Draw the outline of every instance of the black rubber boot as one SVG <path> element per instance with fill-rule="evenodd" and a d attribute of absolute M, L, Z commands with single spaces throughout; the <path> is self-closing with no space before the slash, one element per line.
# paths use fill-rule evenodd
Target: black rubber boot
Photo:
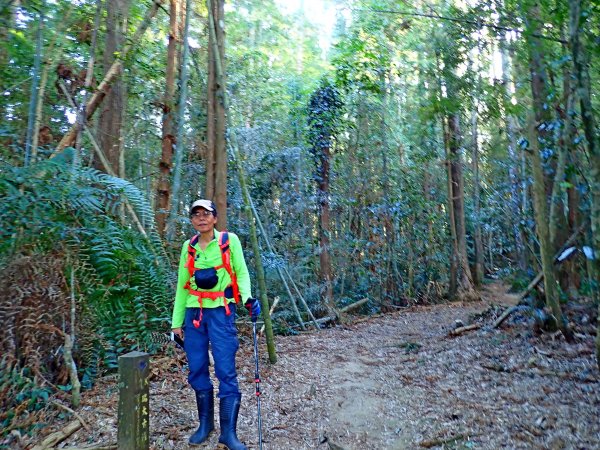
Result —
<path fill-rule="evenodd" d="M 199 420 L 199 427 L 195 433 L 189 438 L 189 444 L 194 445 L 200 444 L 206 441 L 209 435 L 214 429 L 214 399 L 213 390 L 198 391 L 195 391 Z"/>
<path fill-rule="evenodd" d="M 238 440 L 236 433 L 237 420 L 241 401 L 241 394 L 221 398 L 220 403 L 220 420 L 221 434 L 219 438 L 219 443 L 225 446 L 229 450 L 247 450 L 247 447 Z"/>

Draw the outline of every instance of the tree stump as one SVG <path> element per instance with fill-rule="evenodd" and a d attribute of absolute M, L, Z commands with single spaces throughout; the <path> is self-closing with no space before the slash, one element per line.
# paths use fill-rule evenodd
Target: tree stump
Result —
<path fill-rule="evenodd" d="M 119 450 L 148 450 L 149 446 L 149 355 L 142 352 L 134 351 L 119 357 L 118 361 L 119 369 L 119 395 L 118 418 L 118 436 L 117 445 Z"/>

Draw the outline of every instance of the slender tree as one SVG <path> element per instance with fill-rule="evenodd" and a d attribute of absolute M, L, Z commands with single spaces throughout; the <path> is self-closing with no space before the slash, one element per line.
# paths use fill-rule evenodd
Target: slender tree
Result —
<path fill-rule="evenodd" d="M 535 129 L 534 120 L 530 120 L 530 147 L 528 152 L 530 158 L 533 176 L 533 194 L 536 228 L 536 232 L 539 242 L 542 268 L 544 279 L 544 290 L 546 298 L 546 303 L 550 308 L 556 320 L 556 324 L 561 330 L 567 341 L 573 341 L 573 335 L 563 315 L 559 302 L 557 288 L 558 290 L 553 267 L 553 253 L 551 246 L 548 221 L 547 223 L 548 214 L 547 199 L 544 187 L 544 177 L 542 159 L 538 142 L 539 138 L 539 134 Z"/>
<path fill-rule="evenodd" d="M 165 231 L 171 194 L 171 174 L 175 142 L 174 110 L 175 106 L 175 82 L 177 71 L 177 51 L 179 40 L 178 16 L 180 7 L 180 0 L 170 0 L 169 19 L 169 33 L 167 53 L 166 76 L 166 85 L 162 105 L 163 114 L 162 131 L 161 159 L 159 165 L 159 175 L 157 183 L 156 216 L 157 227 L 160 234 L 164 235 Z"/>
<path fill-rule="evenodd" d="M 469 266 L 467 253 L 466 236 L 464 189 L 464 182 L 462 170 L 461 137 L 458 113 L 450 113 L 447 119 L 448 170 L 449 180 L 448 188 L 451 228 L 453 232 L 452 258 L 456 265 L 457 286 L 456 297 L 465 300 L 475 300 L 479 297 L 474 288 L 473 278 Z"/>
<path fill-rule="evenodd" d="M 596 286 L 596 300 L 600 295 L 598 291 L 600 284 L 600 142 L 597 131 L 597 126 L 591 99 L 591 83 L 589 71 L 589 63 L 586 59 L 586 54 L 581 41 L 581 31 L 588 15 L 589 3 L 584 0 L 569 0 L 570 20 L 570 39 L 574 68 L 574 73 L 577 84 L 577 93 L 579 100 L 582 124 L 587 143 L 587 149 L 591 167 L 589 178 L 591 197 L 591 224 L 593 241 L 594 257 L 592 264 Z M 600 321 L 598 321 L 598 330 L 596 334 L 596 357 L 600 368 Z M 600 315 L 600 301 L 599 303 L 599 317 Z"/>
<path fill-rule="evenodd" d="M 175 236 L 177 219 L 180 207 L 180 196 L 182 175 L 183 169 L 182 167 L 185 150 L 184 127 L 187 98 L 189 50 L 189 40 L 190 20 L 192 13 L 191 4 L 191 0 L 186 0 L 185 21 L 183 32 L 183 50 L 180 79 L 180 92 L 178 104 L 177 117 L 176 145 L 174 159 L 172 191 L 169 214 L 169 222 L 167 226 L 167 241 L 173 242 Z"/>
<path fill-rule="evenodd" d="M 43 45 L 43 32 L 44 14 L 40 11 L 38 19 L 38 26 L 36 42 L 36 52 L 35 56 L 32 76 L 31 91 L 28 119 L 27 132 L 25 144 L 25 156 L 24 160 L 26 166 L 29 164 L 31 156 L 32 138 L 34 134 L 35 116 L 36 109 L 39 93 L 39 86 L 41 70 L 42 53 Z"/>
<path fill-rule="evenodd" d="M 122 67 L 117 79 L 108 92 L 99 116 L 98 130 L 98 142 L 111 165 L 120 176 L 124 178 L 123 151 L 124 138 L 123 133 L 123 123 L 127 100 L 127 92 L 126 83 L 122 76 Z M 108 0 L 106 7 L 106 33 L 103 64 L 104 68 L 104 74 L 106 75 L 122 50 L 124 45 L 127 28 L 129 9 L 129 0 Z M 95 164 L 96 168 L 102 168 L 102 163 L 96 159 Z"/>
<path fill-rule="evenodd" d="M 314 158 L 316 167 L 315 178 L 317 185 L 317 192 L 319 228 L 320 290 L 321 298 L 331 317 L 339 318 L 340 313 L 337 309 L 333 300 L 333 276 L 331 264 L 330 233 L 330 176 L 331 152 L 340 118 L 340 112 L 343 105 L 339 92 L 328 80 L 322 80 L 320 86 L 312 95 L 309 102 L 309 130 L 310 148 Z"/>
<path fill-rule="evenodd" d="M 226 126 L 225 103 L 225 72 L 222 65 L 225 57 L 224 0 L 207 0 L 209 19 L 209 59 L 208 92 L 207 159 L 206 196 L 214 200 L 219 211 L 225 212 L 219 214 L 219 227 L 224 230 L 227 226 L 227 155 L 225 142 Z"/>

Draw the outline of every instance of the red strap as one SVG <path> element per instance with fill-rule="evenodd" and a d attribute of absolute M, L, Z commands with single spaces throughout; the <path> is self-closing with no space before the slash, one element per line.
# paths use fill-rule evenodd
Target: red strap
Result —
<path fill-rule="evenodd" d="M 221 249 L 223 266 L 230 276 L 234 299 L 237 305 L 241 297 L 237 280 L 237 276 L 233 271 L 231 265 L 231 254 L 229 246 L 229 242 L 228 233 L 225 231 L 220 233 L 219 240 L 219 245 Z"/>
<path fill-rule="evenodd" d="M 197 291 L 190 289 L 189 288 L 189 293 L 200 298 L 208 298 L 214 300 L 218 298 L 223 297 L 225 293 L 222 291 Z"/>
<path fill-rule="evenodd" d="M 202 298 L 208 298 L 214 300 L 218 298 L 224 298 L 224 306 L 227 317 L 232 313 L 228 305 L 228 302 L 226 297 L 224 291 L 197 291 L 189 289 L 190 294 L 198 297 L 198 301 L 200 305 L 200 321 L 202 317 Z M 200 323 L 198 320 L 198 325 Z"/>
<path fill-rule="evenodd" d="M 190 283 L 195 271 L 195 260 L 196 250 L 194 246 L 198 242 L 199 234 L 197 234 L 190 239 L 188 246 L 188 258 L 185 265 L 187 267 L 190 277 L 184 287 L 190 294 L 198 297 L 198 301 L 200 305 L 200 315 L 199 320 L 194 320 L 194 327 L 199 327 L 202 317 L 202 299 L 207 298 L 213 300 L 220 298 L 224 298 L 224 308 L 228 317 L 231 313 L 224 291 L 200 291 L 192 290 Z M 213 268 L 216 270 L 224 268 L 230 276 L 234 300 L 238 303 L 241 297 L 236 275 L 231 268 L 231 253 L 229 247 L 229 243 L 228 232 L 225 231 L 220 233 L 218 242 L 221 250 L 222 260 L 222 264 Z"/>
<path fill-rule="evenodd" d="M 195 328 L 199 328 L 201 322 L 203 317 L 202 298 L 200 298 L 198 299 L 200 307 L 199 313 L 199 317 L 197 320 L 193 320 L 193 324 Z"/>
<path fill-rule="evenodd" d="M 190 278 L 194 275 L 195 267 L 195 260 L 196 250 L 194 246 L 198 241 L 200 235 L 196 234 L 190 240 L 188 246 L 188 258 L 185 265 L 188 269 L 189 274 Z M 189 287 L 189 279 L 185 288 L 188 289 Z"/>

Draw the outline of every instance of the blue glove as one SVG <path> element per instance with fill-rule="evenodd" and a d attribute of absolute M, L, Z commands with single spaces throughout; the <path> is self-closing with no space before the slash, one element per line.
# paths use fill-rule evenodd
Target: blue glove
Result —
<path fill-rule="evenodd" d="M 261 312 L 261 308 L 260 303 L 258 299 L 250 298 L 244 304 L 248 311 L 249 315 L 250 315 L 253 322 L 256 322 Z"/>

